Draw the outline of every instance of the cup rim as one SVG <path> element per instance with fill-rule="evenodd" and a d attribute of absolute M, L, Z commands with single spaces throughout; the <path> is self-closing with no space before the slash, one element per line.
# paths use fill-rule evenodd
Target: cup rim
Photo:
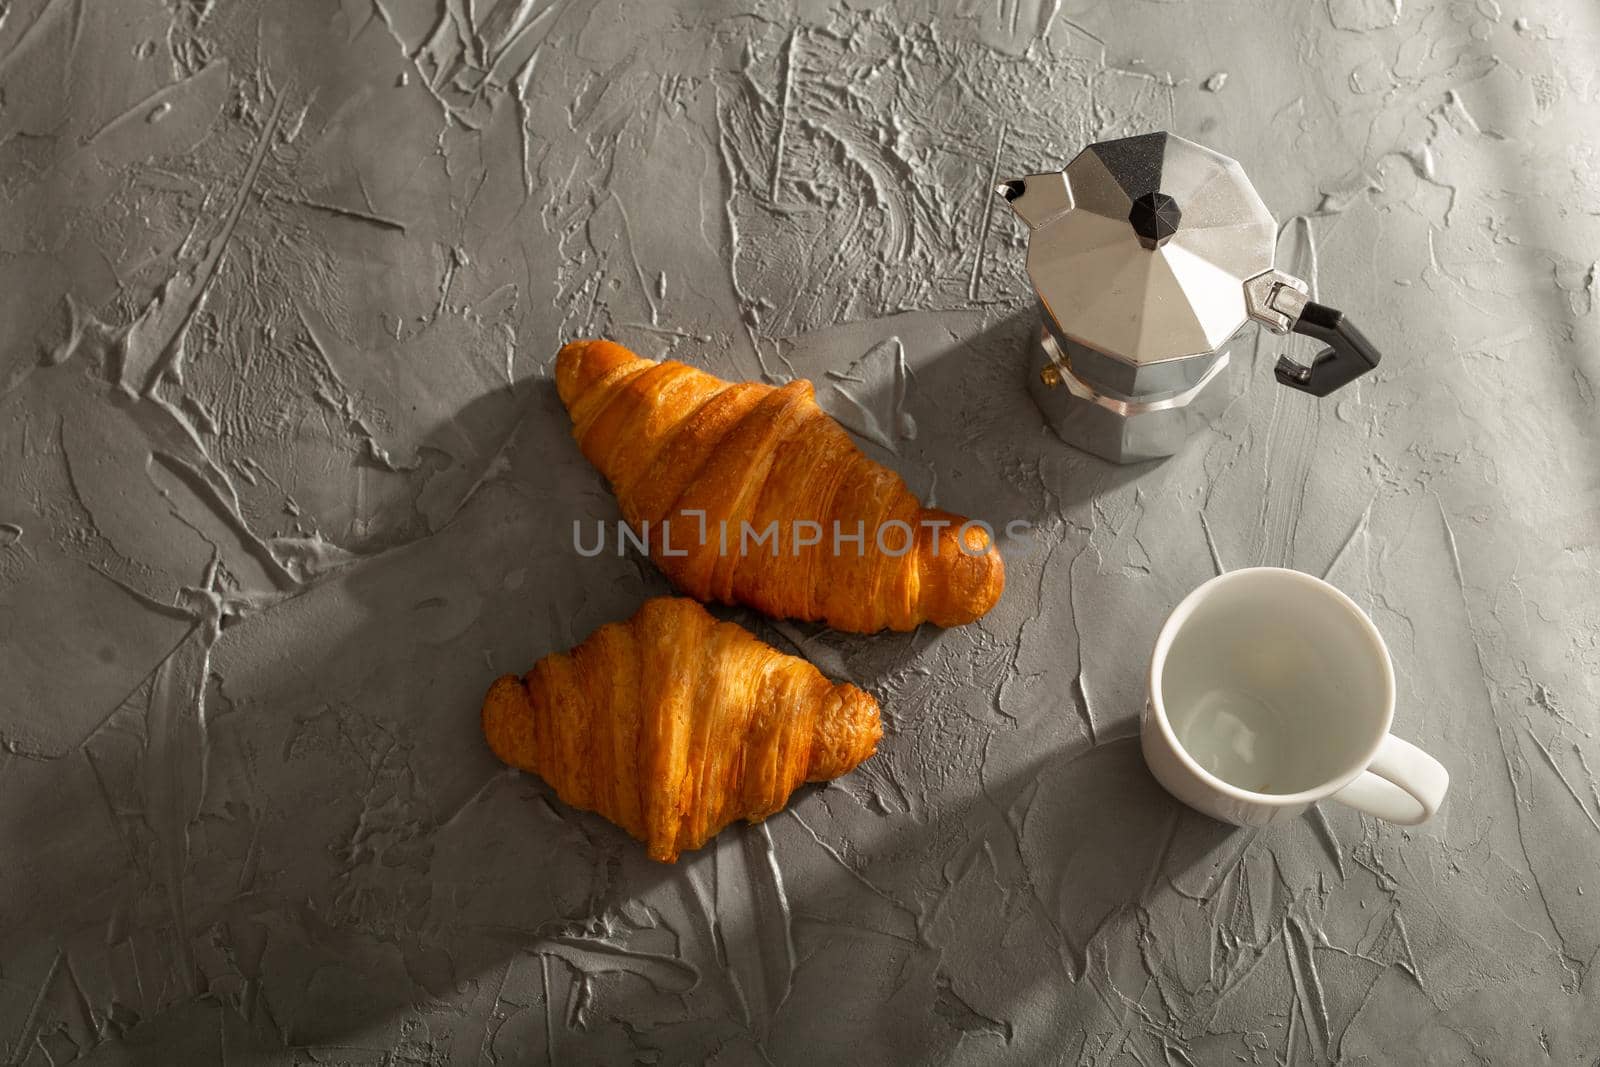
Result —
<path fill-rule="evenodd" d="M 1149 677 L 1149 703 L 1160 732 L 1181 763 L 1207 786 L 1234 799 L 1267 806 L 1282 807 L 1313 803 L 1342 790 L 1370 766 L 1392 728 L 1396 694 L 1392 660 L 1384 639 L 1369 616 L 1350 597 L 1331 583 L 1306 573 L 1282 567 L 1251 567 L 1228 571 L 1210 579 L 1191 591 L 1168 616 L 1158 635 L 1152 656 Z M 1175 637 L 1202 602 L 1223 585 L 1245 577 L 1266 575 L 1297 582 L 1324 595 L 1352 614 L 1372 642 L 1381 665 L 1384 704 L 1382 725 L 1374 740 L 1354 766 L 1316 786 L 1291 794 L 1272 794 L 1247 791 L 1204 769 L 1177 739 L 1162 699 L 1161 684 L 1164 667 Z"/>

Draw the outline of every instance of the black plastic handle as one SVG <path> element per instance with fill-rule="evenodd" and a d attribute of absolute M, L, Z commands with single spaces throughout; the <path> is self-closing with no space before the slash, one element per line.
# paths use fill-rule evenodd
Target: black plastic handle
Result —
<path fill-rule="evenodd" d="M 1276 365 L 1275 375 L 1280 384 L 1320 397 L 1326 396 L 1379 365 L 1381 355 L 1368 339 L 1346 319 L 1341 311 L 1315 302 L 1308 302 L 1292 329 L 1296 333 L 1318 340 L 1330 346 L 1319 353 L 1308 367 L 1281 355 Z"/>

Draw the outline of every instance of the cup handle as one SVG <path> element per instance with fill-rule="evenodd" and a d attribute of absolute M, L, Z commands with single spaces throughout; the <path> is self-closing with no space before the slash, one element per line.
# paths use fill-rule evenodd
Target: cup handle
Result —
<path fill-rule="evenodd" d="M 1433 816 L 1443 801 L 1449 784 L 1449 773 L 1437 760 L 1412 744 L 1390 734 L 1385 737 L 1374 760 L 1353 782 L 1332 795 L 1332 799 L 1383 820 L 1400 825 L 1416 825 L 1424 822 Z"/>

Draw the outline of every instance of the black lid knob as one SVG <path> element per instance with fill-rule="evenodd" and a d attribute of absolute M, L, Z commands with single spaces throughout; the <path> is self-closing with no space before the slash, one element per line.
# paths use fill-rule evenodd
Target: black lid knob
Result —
<path fill-rule="evenodd" d="M 1149 192 L 1133 200 L 1128 218 L 1142 245 L 1149 249 L 1156 249 L 1178 231 L 1182 214 L 1175 200 L 1166 194 L 1159 192 Z"/>

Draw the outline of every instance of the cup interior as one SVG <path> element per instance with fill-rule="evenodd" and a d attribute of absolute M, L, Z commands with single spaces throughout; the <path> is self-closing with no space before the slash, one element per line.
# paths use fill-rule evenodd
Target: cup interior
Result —
<path fill-rule="evenodd" d="M 1293 571 L 1262 568 L 1229 573 L 1197 590 L 1175 613 L 1159 641 L 1153 689 L 1179 746 L 1205 771 L 1237 789 L 1256 794 L 1281 795 L 1305 793 L 1352 777 L 1370 762 L 1391 722 L 1393 698 L 1393 676 L 1380 635 L 1356 605 L 1326 583 Z"/>

